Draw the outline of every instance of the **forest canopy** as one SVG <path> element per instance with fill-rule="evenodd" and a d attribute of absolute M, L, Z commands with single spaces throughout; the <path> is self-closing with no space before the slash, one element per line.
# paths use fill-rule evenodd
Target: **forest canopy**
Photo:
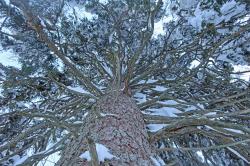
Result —
<path fill-rule="evenodd" d="M 115 119 L 126 119 L 120 133 L 126 128 L 132 141 L 143 135 L 146 139 L 145 152 L 148 159 L 144 161 L 156 165 L 240 165 L 250 165 L 250 65 L 250 5 L 249 0 L 99 0 L 0 0 L 0 60 L 0 109 L 0 166 L 19 165 L 59 165 L 70 156 L 76 160 L 94 165 L 116 162 L 125 163 L 126 158 L 112 146 L 103 142 L 101 138 L 116 138 L 119 134 L 113 137 Z M 17 59 L 17 64 L 10 66 L 4 60 L 10 54 Z M 100 128 L 109 124 L 114 125 L 102 133 Z M 140 157 L 129 157 L 131 161 L 138 162 Z M 84 140 L 79 147 L 76 145 L 80 139 Z M 120 112 L 123 110 L 131 110 L 131 112 Z M 111 98 L 114 105 L 109 104 Z M 77 150 L 71 150 L 74 146 Z"/>

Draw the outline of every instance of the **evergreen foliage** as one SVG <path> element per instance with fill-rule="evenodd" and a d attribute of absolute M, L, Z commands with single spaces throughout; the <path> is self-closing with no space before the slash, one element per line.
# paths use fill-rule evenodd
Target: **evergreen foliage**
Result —
<path fill-rule="evenodd" d="M 0 64 L 0 84 L 1 88 L 0 103 L 0 165 L 28 165 L 37 164 L 64 149 L 65 145 L 77 132 L 84 120 L 86 113 L 92 110 L 93 106 L 99 98 L 111 90 L 120 89 L 137 101 L 138 107 L 142 110 L 150 135 L 150 143 L 156 148 L 156 152 L 167 165 L 249 165 L 250 161 L 250 91 L 249 87 L 250 59 L 250 23 L 249 2 L 245 0 L 204 0 L 200 1 L 170 0 L 161 1 L 145 0 L 108 0 L 107 2 L 95 0 L 49 0 L 0 0 L 0 44 L 3 50 L 11 50 L 18 58 L 20 68 Z M 235 70 L 240 66 L 242 70 Z"/>

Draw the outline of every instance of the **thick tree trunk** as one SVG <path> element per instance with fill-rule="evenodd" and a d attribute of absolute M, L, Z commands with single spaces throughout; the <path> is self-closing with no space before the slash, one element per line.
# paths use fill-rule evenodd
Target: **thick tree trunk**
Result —
<path fill-rule="evenodd" d="M 85 121 L 80 133 L 81 134 L 77 139 L 73 140 L 68 144 L 66 149 L 63 153 L 61 158 L 57 164 L 59 166 L 65 166 L 102 165 L 125 166 L 129 165 L 134 166 L 149 166 L 153 165 L 151 148 L 148 141 L 148 136 L 142 114 L 132 99 L 120 92 L 111 92 L 100 99 L 92 110 L 85 119 Z M 98 159 L 94 143 L 104 145 L 114 157 L 103 162 Z M 80 157 L 86 151 L 91 151 L 91 161 L 88 162 Z"/>

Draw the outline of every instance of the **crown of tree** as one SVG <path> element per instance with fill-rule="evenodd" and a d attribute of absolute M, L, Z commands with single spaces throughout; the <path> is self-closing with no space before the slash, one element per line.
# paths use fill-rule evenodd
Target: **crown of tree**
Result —
<path fill-rule="evenodd" d="M 76 161 L 97 165 L 108 163 L 124 165 L 126 159 L 109 144 L 103 143 L 102 138 L 117 138 L 111 134 L 117 130 L 101 132 L 100 128 L 119 119 L 128 118 L 128 131 L 132 133 L 131 137 L 134 141 L 145 135 L 145 153 L 148 159 L 130 159 L 139 165 L 250 165 L 250 91 L 249 87 L 250 59 L 250 23 L 249 2 L 245 0 L 204 0 L 200 1 L 194 0 L 110 0 L 106 1 L 90 0 L 12 0 L 8 1 L 0 0 L 0 58 L 7 50 L 16 56 L 20 67 L 0 64 L 0 165 L 42 165 L 43 162 L 60 165 L 76 165 Z M 52 160 L 53 156 L 61 156 L 58 162 Z M 142 132 L 138 136 L 132 132 Z M 123 126 L 122 132 L 126 127 L 125 122 Z"/>

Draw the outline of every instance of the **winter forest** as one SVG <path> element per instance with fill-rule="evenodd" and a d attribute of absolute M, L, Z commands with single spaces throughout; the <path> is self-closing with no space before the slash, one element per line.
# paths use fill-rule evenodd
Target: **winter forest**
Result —
<path fill-rule="evenodd" d="M 197 166 L 250 166 L 250 0 L 245 0 L 0 0 L 0 166 Z"/>

